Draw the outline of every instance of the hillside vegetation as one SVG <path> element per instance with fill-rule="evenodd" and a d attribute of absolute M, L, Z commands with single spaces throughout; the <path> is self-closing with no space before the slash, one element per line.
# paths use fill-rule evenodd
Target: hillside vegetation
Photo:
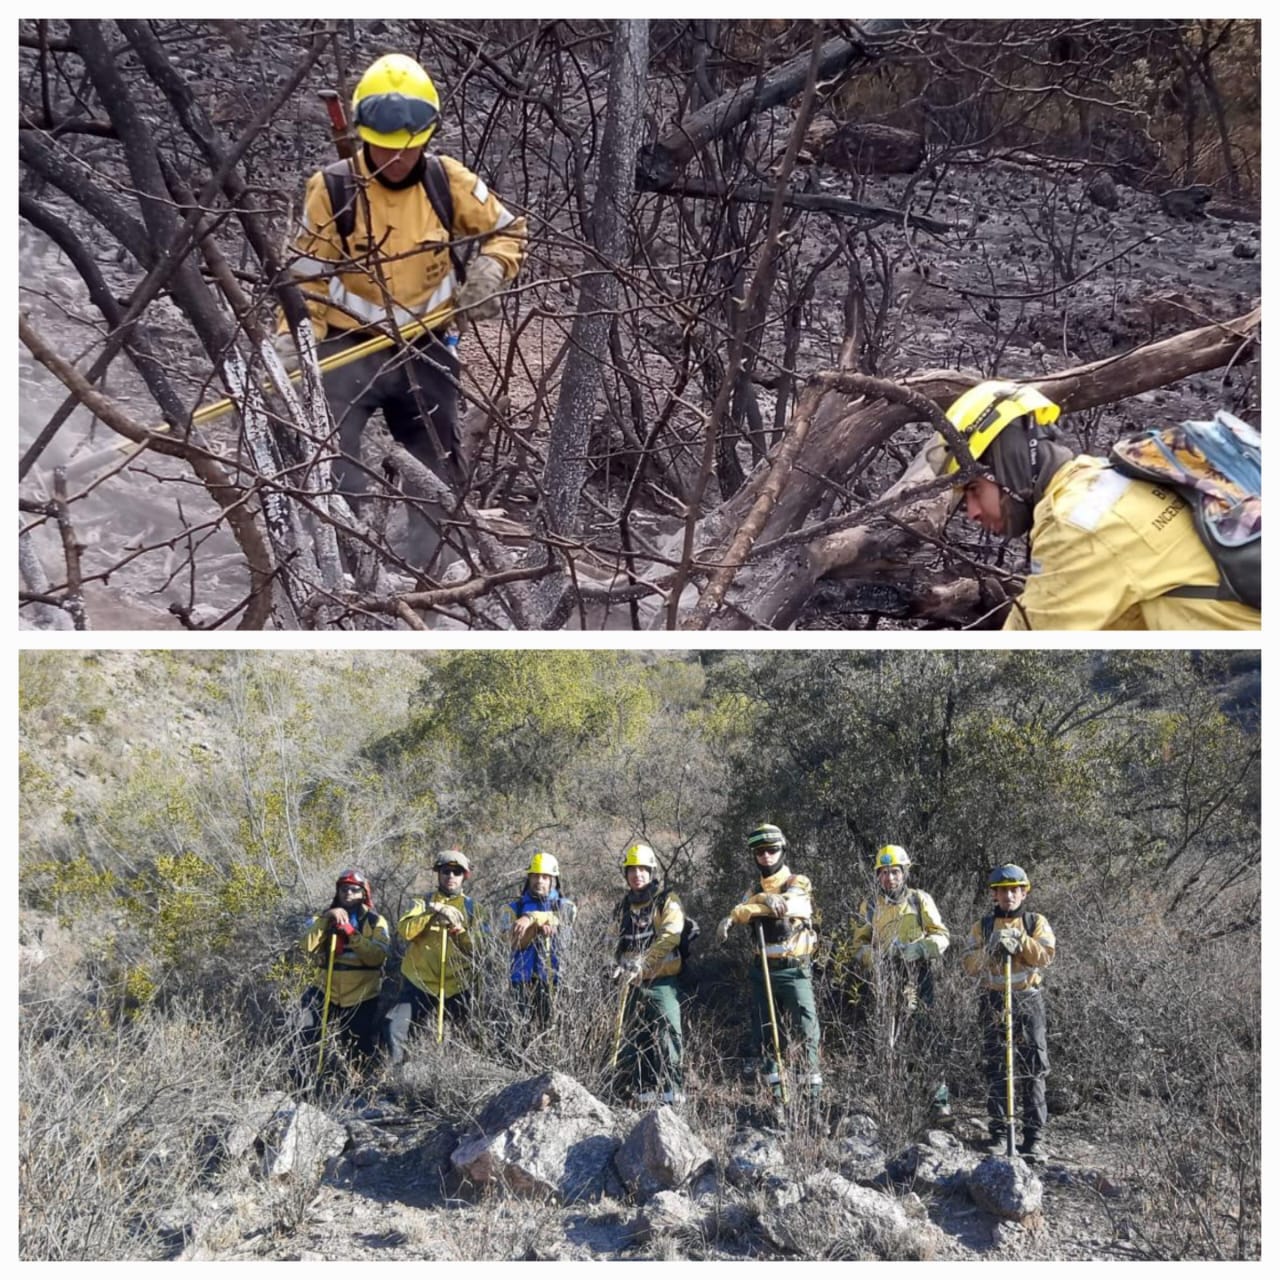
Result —
<path fill-rule="evenodd" d="M 532 850 L 554 851 L 580 912 L 566 999 L 550 1035 L 524 1038 L 506 990 L 502 945 L 495 946 L 473 1033 L 444 1060 L 428 1053 L 398 1080 L 352 1082 L 394 1089 L 419 1118 L 473 1116 L 483 1093 L 517 1074 L 561 1069 L 604 1096 L 614 992 L 606 980 L 621 847 L 636 835 L 650 840 L 704 931 L 688 978 L 686 1033 L 691 1116 L 714 1148 L 745 1098 L 736 1073 L 746 951 L 715 946 L 713 925 L 751 882 L 743 836 L 762 819 L 788 832 L 791 865 L 813 878 L 824 948 L 835 945 L 870 885 L 869 856 L 884 841 L 903 844 L 957 939 L 983 911 L 986 869 L 1012 859 L 1030 870 L 1034 908 L 1051 918 L 1060 948 L 1050 975 L 1051 1106 L 1061 1129 L 1126 1152 L 1142 1201 L 1112 1215 L 1110 1256 L 1223 1257 L 1257 1254 L 1260 1205 L 1260 746 L 1256 654 L 1157 652 L 950 653 L 734 652 L 170 653 L 25 653 L 21 660 L 20 1231 L 24 1258 L 143 1258 L 172 1254 L 167 1213 L 200 1187 L 232 1191 L 218 1127 L 264 1091 L 290 1088 L 290 1022 L 306 975 L 294 949 L 304 918 L 328 902 L 337 870 L 354 862 L 370 872 L 380 911 L 394 919 L 431 880 L 430 855 L 457 846 L 474 858 L 472 891 L 489 912 L 513 895 Z M 938 1034 L 912 1072 L 869 1040 L 826 965 L 818 969 L 831 1118 L 870 1113 L 889 1141 L 911 1141 L 925 1123 L 924 1077 L 945 1073 L 962 1112 L 983 1109 L 972 992 L 950 956 L 939 977 Z M 252 1191 L 282 1239 L 304 1222 L 314 1185 Z M 508 1257 L 493 1237 L 469 1242 L 467 1256 Z M 802 1159 L 820 1166 L 826 1139 L 813 1138 Z"/>

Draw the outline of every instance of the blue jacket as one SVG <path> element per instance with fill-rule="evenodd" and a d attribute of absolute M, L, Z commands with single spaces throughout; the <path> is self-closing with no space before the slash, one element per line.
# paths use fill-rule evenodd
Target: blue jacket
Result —
<path fill-rule="evenodd" d="M 538 934 L 522 948 L 513 949 L 511 961 L 511 982 L 515 985 L 536 981 L 547 981 L 558 976 L 561 949 L 567 941 L 567 927 L 572 924 L 576 910 L 575 905 L 553 888 L 545 898 L 537 898 L 525 888 L 519 898 L 507 904 L 504 910 L 504 931 L 509 934 L 516 921 L 523 916 L 533 917 L 537 923 L 552 923 L 555 930 L 548 936 Z M 551 972 L 547 972 L 548 958 Z"/>

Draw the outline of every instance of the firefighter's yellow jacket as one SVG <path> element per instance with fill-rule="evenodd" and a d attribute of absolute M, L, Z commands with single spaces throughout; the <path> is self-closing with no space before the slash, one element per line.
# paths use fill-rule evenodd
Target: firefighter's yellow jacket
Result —
<path fill-rule="evenodd" d="M 390 953 L 391 940 L 389 926 L 385 919 L 373 912 L 360 911 L 356 931 L 348 938 L 339 937 L 339 948 L 334 960 L 331 994 L 331 1002 L 339 1007 L 348 1008 L 377 997 L 380 989 L 382 970 Z M 310 919 L 301 946 L 319 967 L 318 984 L 322 990 L 326 980 L 330 946 L 330 921 L 322 915 Z"/>
<path fill-rule="evenodd" d="M 1025 927 L 1025 918 L 1030 912 L 1025 908 L 1011 916 L 1003 916 L 997 913 L 974 922 L 961 957 L 961 963 L 967 974 L 979 980 L 986 989 L 1004 991 L 1004 950 L 993 952 L 989 949 L 989 938 L 1006 927 L 1016 928 L 1023 936 L 1021 948 L 1011 961 L 1011 987 L 1016 992 L 1041 985 L 1041 970 L 1052 962 L 1055 948 L 1054 934 L 1047 920 L 1042 914 L 1036 913 L 1030 934 Z"/>
<path fill-rule="evenodd" d="M 924 941 L 925 959 L 939 959 L 948 948 L 950 941 L 949 933 L 931 896 L 923 890 L 908 888 L 900 902 L 893 902 L 881 893 L 872 901 L 862 901 L 855 916 L 847 948 L 838 948 L 836 957 L 837 967 L 850 956 L 859 969 L 867 974 L 874 969 L 877 956 L 884 957 L 896 940 L 905 943 Z"/>
<path fill-rule="evenodd" d="M 618 958 L 639 956 L 641 963 L 640 978 L 645 981 L 680 974 L 682 963 L 678 948 L 685 925 L 683 908 L 676 894 L 656 892 L 648 904 L 633 905 L 625 896 L 618 910 L 620 932 L 618 948 Z"/>
<path fill-rule="evenodd" d="M 449 241 L 479 236 L 478 251 L 501 262 L 508 281 L 517 274 L 525 252 L 527 233 L 525 220 L 506 209 L 481 178 L 450 157 L 439 156 L 452 192 L 454 228 L 443 227 L 420 181 L 394 190 L 369 175 L 362 150 L 352 161 L 366 198 L 355 201 L 355 228 L 349 240 L 350 258 L 342 248 L 322 170 L 311 175 L 306 190 L 301 230 L 294 242 L 290 271 L 304 290 L 317 341 L 336 331 L 367 328 L 387 321 L 382 281 L 392 301 L 395 321 L 399 327 L 431 312 L 452 298 L 460 287 L 447 248 Z"/>
<path fill-rule="evenodd" d="M 473 979 L 472 958 L 474 954 L 476 932 L 480 926 L 478 910 L 473 901 L 464 894 L 449 896 L 438 890 L 426 899 L 416 899 L 398 922 L 398 934 L 408 945 L 400 967 L 403 977 L 426 993 L 436 997 L 440 993 L 441 951 L 445 955 L 443 992 L 446 999 L 470 987 Z M 465 923 L 460 933 L 446 936 L 447 926 L 439 915 L 434 914 L 438 908 L 447 906 L 455 909 Z"/>
<path fill-rule="evenodd" d="M 1120 474 L 1103 459 L 1082 455 L 1065 464 L 1053 477 L 1035 509 L 1030 539 L 1032 563 L 1024 592 L 1004 623 L 1005 630 L 1247 630 L 1261 627 L 1260 612 L 1235 602 L 1167 596 L 1174 587 L 1217 586 L 1219 573 L 1195 528 L 1190 508 L 1176 493 Z"/>
<path fill-rule="evenodd" d="M 785 865 L 771 875 L 760 877 L 760 892 L 747 892 L 740 903 L 731 909 L 730 915 L 735 924 L 750 926 L 753 945 L 758 949 L 757 920 L 764 925 L 765 953 L 770 959 L 803 961 L 811 957 L 816 945 L 811 881 L 803 875 L 793 875 Z M 786 916 L 779 918 L 767 900 L 771 897 L 785 898 Z"/>

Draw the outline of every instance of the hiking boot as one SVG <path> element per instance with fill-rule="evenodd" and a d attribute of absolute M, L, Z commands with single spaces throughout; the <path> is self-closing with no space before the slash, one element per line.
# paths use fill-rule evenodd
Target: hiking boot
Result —
<path fill-rule="evenodd" d="M 1042 1147 L 1039 1133 L 1034 1131 L 1027 1131 L 1017 1149 L 1025 1161 L 1030 1164 L 1043 1163 L 1047 1155 Z"/>

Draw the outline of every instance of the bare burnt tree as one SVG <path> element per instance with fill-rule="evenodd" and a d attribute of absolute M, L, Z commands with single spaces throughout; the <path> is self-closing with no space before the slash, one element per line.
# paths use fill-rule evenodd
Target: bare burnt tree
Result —
<path fill-rule="evenodd" d="M 1256 24 L 1245 22 L 392 22 L 23 22 L 20 26 L 20 215 L 43 259 L 24 279 L 19 330 L 28 356 L 56 378 L 63 397 L 31 432 L 19 467 L 23 615 L 49 626 L 50 608 L 87 627 L 112 585 L 136 573 L 186 627 L 775 627 L 798 625 L 831 602 L 843 625 L 970 625 L 994 618 L 1017 583 L 1017 561 L 948 529 L 949 495 L 917 459 L 949 399 L 981 376 L 1036 378 L 1070 410 L 1110 411 L 1108 430 L 1121 429 L 1130 397 L 1218 366 L 1232 370 L 1231 405 L 1255 409 L 1256 298 L 1143 294 L 1137 264 L 1158 234 L 1105 223 L 1106 180 L 1167 198 L 1204 188 L 1188 207 L 1247 218 L 1256 189 Z M 530 220 L 530 256 L 498 319 L 463 335 L 463 485 L 451 490 L 378 429 L 367 431 L 362 460 L 374 497 L 356 515 L 332 485 L 336 437 L 320 387 L 315 344 L 287 249 L 303 181 L 331 147 L 317 89 L 348 93 L 364 64 L 392 48 L 420 57 L 442 88 L 440 146 L 474 169 Z M 405 557 L 402 527 L 411 508 L 437 524 L 443 551 L 425 566 Z M 67 454 L 68 418 L 78 408 L 122 441 Z M 295 384 L 278 365 L 269 338 L 283 315 L 305 355 Z M 115 531 L 140 491 L 167 516 L 123 537 Z"/>

